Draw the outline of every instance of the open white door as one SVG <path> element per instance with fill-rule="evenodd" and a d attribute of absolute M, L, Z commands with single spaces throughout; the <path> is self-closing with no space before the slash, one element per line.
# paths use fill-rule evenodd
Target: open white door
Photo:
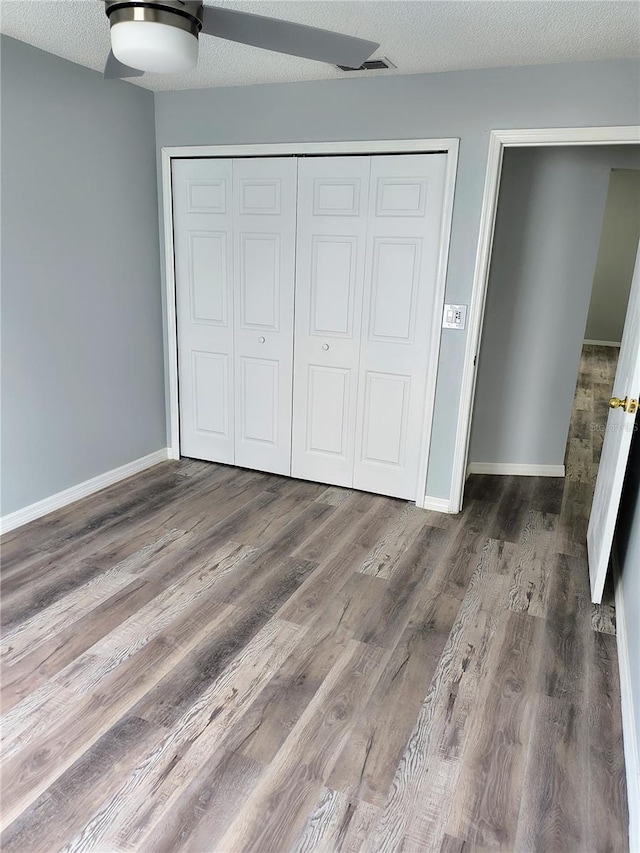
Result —
<path fill-rule="evenodd" d="M 600 604 L 605 582 L 627 462 L 636 421 L 637 402 L 640 395 L 640 249 L 638 250 L 613 391 L 612 403 L 617 399 L 623 405 L 618 405 L 609 412 L 587 535 L 587 542 L 592 601 Z"/>

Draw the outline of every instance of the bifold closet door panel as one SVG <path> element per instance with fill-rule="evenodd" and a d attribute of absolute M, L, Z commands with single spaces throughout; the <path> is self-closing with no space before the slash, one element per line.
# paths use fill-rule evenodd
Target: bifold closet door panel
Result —
<path fill-rule="evenodd" d="M 297 160 L 293 158 L 253 158 L 233 160 L 234 327 L 235 405 L 235 465 L 289 475 L 291 470 L 293 339 L 297 175 Z"/>
<path fill-rule="evenodd" d="M 296 276 L 295 342 L 292 473 L 296 477 L 351 487 L 353 480 L 357 393 L 364 273 L 370 157 L 308 157 L 300 160 L 298 168 L 298 212 Z"/>
<path fill-rule="evenodd" d="M 233 336 L 232 161 L 215 159 L 189 160 L 173 160 L 172 168 L 176 296 L 178 344 L 180 429 L 180 451 L 184 455 L 207 460 L 234 463 Z"/>
<path fill-rule="evenodd" d="M 365 292 L 359 378 L 358 416 L 354 476 L 354 488 L 415 500 L 420 457 L 424 450 L 424 423 L 428 364 L 436 310 L 435 299 L 446 164 L 446 154 L 372 156 L 365 275 Z"/>

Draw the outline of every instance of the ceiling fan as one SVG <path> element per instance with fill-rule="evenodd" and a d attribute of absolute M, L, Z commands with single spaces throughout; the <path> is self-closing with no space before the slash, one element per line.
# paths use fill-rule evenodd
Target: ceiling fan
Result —
<path fill-rule="evenodd" d="M 105 78 L 126 78 L 142 76 L 146 72 L 173 73 L 189 70 L 196 66 L 198 55 L 198 38 L 201 33 L 286 54 L 354 68 L 360 67 L 379 45 L 373 42 L 317 28 L 253 14 L 204 5 L 200 0 L 104 0 L 106 14 L 109 19 L 112 48 L 106 62 L 104 74 Z"/>

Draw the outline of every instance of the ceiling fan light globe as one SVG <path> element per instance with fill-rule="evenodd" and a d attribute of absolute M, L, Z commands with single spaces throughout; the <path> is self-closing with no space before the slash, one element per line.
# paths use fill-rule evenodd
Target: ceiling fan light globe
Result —
<path fill-rule="evenodd" d="M 189 71 L 196 66 L 198 57 L 198 38 L 187 31 L 167 24 L 151 21 L 135 21 L 114 22 L 111 27 L 111 36 L 112 50 L 117 60 L 126 65 L 146 72 L 170 74 Z"/>

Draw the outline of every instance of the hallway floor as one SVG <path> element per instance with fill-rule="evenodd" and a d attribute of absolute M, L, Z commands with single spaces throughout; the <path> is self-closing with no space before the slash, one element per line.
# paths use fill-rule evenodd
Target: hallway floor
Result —
<path fill-rule="evenodd" d="M 583 348 L 574 400 L 565 460 L 567 476 L 570 480 L 594 485 L 598 467 L 608 413 L 608 402 L 611 397 L 619 350 L 613 347 L 586 345 Z"/>
<path fill-rule="evenodd" d="M 66 851 L 255 851 L 261 853 L 292 851 L 461 851 L 494 849 L 562 853 L 627 850 L 627 813 L 613 606 L 591 606 L 584 539 L 601 440 L 595 424 L 605 420 L 611 365 L 602 352 L 585 350 L 568 445 L 566 479 L 474 476 L 469 480 L 464 511 L 458 517 L 431 513 L 399 500 L 190 460 L 164 464 L 7 535 L 3 541 L 2 850 L 20 853 Z"/>

